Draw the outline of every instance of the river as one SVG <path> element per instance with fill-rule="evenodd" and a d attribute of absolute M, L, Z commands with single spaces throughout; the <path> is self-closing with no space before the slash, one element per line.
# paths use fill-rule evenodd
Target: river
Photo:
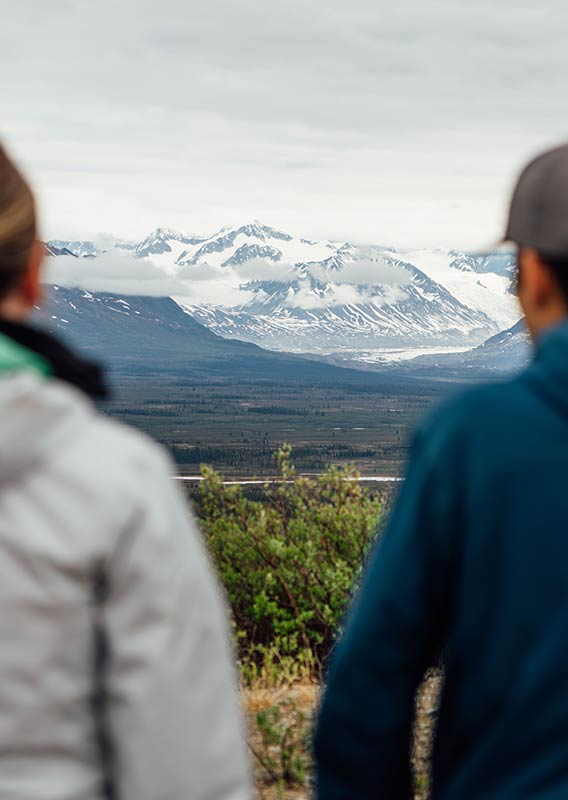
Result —
<path fill-rule="evenodd" d="M 279 483 L 294 483 L 293 479 L 284 481 L 277 477 L 270 477 L 256 479 L 244 478 L 240 479 L 238 478 L 221 481 L 225 485 L 259 485 Z M 389 476 L 362 476 L 357 479 L 351 478 L 348 480 L 358 480 L 359 482 L 382 483 L 394 483 L 402 481 L 404 478 Z M 205 479 L 200 475 L 179 475 L 174 477 L 175 480 L 187 482 L 200 482 Z M 303 477 L 316 478 L 318 475 L 300 475 L 299 477 Z"/>

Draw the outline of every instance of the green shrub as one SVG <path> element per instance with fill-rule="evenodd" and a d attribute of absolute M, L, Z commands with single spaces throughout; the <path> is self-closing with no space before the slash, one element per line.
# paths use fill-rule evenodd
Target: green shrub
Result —
<path fill-rule="evenodd" d="M 215 471 L 205 466 L 202 470 L 204 479 L 200 487 L 200 507 L 207 544 L 227 593 L 233 613 L 241 659 L 248 664 L 264 664 L 267 653 L 311 660 L 315 672 L 319 670 L 331 646 L 339 622 L 375 533 L 381 507 L 380 500 L 361 485 L 354 467 L 332 468 L 317 478 L 297 477 L 292 464 L 290 446 L 284 446 L 275 456 L 280 482 L 265 485 L 265 502 L 247 498 L 241 486 L 226 486 Z"/>

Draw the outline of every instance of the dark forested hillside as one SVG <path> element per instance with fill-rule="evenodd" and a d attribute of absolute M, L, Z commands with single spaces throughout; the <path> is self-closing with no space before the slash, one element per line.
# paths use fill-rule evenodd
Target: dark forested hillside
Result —
<path fill-rule="evenodd" d="M 198 322 L 169 297 L 121 296 L 105 293 L 92 293 L 80 288 L 47 287 L 47 295 L 43 310 L 36 315 L 38 323 L 64 337 L 74 345 L 96 357 L 104 359 L 115 373 L 141 374 L 165 372 L 207 380 L 239 379 L 243 380 L 366 385 L 376 386 L 393 382 L 390 377 L 337 366 L 293 355 L 265 350 L 251 343 L 220 337 Z"/>

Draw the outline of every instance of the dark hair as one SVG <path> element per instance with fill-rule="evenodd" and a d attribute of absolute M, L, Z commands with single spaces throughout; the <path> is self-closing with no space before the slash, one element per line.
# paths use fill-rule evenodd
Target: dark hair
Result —
<path fill-rule="evenodd" d="M 7 295 L 18 283 L 27 268 L 31 248 L 37 236 L 37 226 L 35 202 L 32 192 L 28 184 L 2 147 L 0 145 L 0 299 Z"/>
<path fill-rule="evenodd" d="M 548 255 L 541 252 L 539 255 L 543 263 L 547 265 L 552 273 L 555 280 L 561 292 L 566 303 L 568 304 L 568 256 Z"/>

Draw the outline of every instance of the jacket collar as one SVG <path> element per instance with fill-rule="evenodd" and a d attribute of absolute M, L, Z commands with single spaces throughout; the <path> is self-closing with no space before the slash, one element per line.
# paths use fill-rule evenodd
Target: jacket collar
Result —
<path fill-rule="evenodd" d="M 550 350 L 564 349 L 568 344 L 568 317 L 561 322 L 556 324 L 541 334 L 536 343 L 537 355 L 538 359 L 541 353 L 545 353 L 545 358 Z"/>
<path fill-rule="evenodd" d="M 80 357 L 55 337 L 26 324 L 10 322 L 0 319 L 0 371 L 17 371 L 30 368 L 44 375 L 50 375 L 74 386 L 96 400 L 108 398 L 109 392 L 103 368 L 97 363 Z"/>
<path fill-rule="evenodd" d="M 543 333 L 536 343 L 536 352 L 534 362 L 526 372 L 526 376 L 535 388 L 564 414 L 568 416 L 568 319 Z"/>

